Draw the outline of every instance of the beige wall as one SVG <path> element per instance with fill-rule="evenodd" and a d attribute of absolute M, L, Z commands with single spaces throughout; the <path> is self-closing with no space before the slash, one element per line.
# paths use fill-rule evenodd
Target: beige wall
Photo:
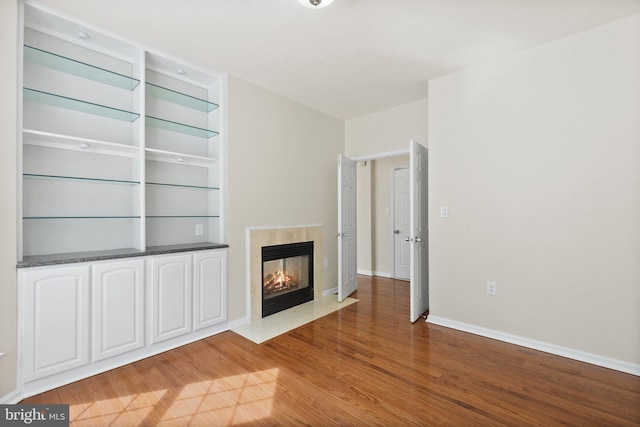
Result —
<path fill-rule="evenodd" d="M 17 96 L 16 84 L 17 78 L 17 38 L 18 32 L 17 1 L 0 1 L 0 54 L 2 58 L 0 64 L 0 142 L 2 146 L 0 158 L 0 195 L 2 199 L 0 207 L 0 353 L 5 353 L 0 359 L 0 400 L 16 389 L 16 342 L 17 320 L 16 293 L 16 214 L 17 210 L 16 201 L 16 144 Z"/>
<path fill-rule="evenodd" d="M 430 201 L 430 277 L 431 315 L 635 364 L 640 363 L 640 78 L 640 14 L 430 82 L 429 91 Z M 486 294 L 486 281 L 497 281 L 497 296 Z M 439 206 L 449 206 L 449 218 L 439 218 Z"/>
<path fill-rule="evenodd" d="M 398 150 L 408 150 L 410 140 L 414 140 L 426 146 L 427 142 L 427 99 L 423 98 L 406 104 L 351 120 L 345 121 L 345 152 L 347 156 L 352 157 L 364 156 Z"/>
<path fill-rule="evenodd" d="M 337 287 L 337 242 L 333 236 L 337 228 L 337 155 L 344 150 L 344 122 L 308 108 L 240 79 L 231 77 L 229 81 L 228 180 L 228 203 L 227 207 L 229 255 L 229 319 L 236 320 L 246 316 L 245 228 L 249 226 L 272 226 L 314 224 L 322 224 L 324 256 L 329 263 L 323 274 L 324 289 Z"/>

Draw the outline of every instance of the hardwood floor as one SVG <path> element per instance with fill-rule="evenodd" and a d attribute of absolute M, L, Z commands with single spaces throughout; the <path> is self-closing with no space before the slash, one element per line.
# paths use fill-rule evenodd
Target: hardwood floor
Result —
<path fill-rule="evenodd" d="M 640 426 L 640 377 L 613 371 L 418 321 L 414 324 L 409 323 L 409 290 L 407 282 L 376 278 L 360 277 L 357 303 L 260 345 L 229 332 L 26 399 L 23 403 L 69 403 L 73 426 L 274 425 L 381 425 L 385 426 L 496 425 L 567 425 Z"/>

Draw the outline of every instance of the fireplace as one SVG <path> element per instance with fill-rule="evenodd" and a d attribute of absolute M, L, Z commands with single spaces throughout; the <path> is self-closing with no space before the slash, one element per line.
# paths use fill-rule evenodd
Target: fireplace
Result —
<path fill-rule="evenodd" d="M 309 241 L 262 247 L 262 318 L 314 299 L 314 270 L 313 266 L 314 252 L 314 241 Z"/>

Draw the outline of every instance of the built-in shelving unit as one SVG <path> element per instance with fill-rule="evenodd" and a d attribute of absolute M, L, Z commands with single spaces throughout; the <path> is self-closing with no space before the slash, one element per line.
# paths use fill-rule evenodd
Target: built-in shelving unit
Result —
<path fill-rule="evenodd" d="M 19 261 L 26 257 L 95 251 L 130 250 L 144 251 L 146 247 L 186 244 L 224 243 L 222 204 L 223 109 L 226 80 L 224 74 L 204 70 L 90 27 L 27 0 L 24 6 L 24 24 L 22 74 L 21 178 L 20 185 Z"/>
<path fill-rule="evenodd" d="M 17 384 L 21 394 L 32 395 L 228 330 L 226 286 L 227 247 L 224 235 L 223 200 L 225 75 L 202 69 L 111 35 L 29 0 L 20 0 L 23 33 L 20 80 L 19 155 L 18 288 L 19 323 Z"/>

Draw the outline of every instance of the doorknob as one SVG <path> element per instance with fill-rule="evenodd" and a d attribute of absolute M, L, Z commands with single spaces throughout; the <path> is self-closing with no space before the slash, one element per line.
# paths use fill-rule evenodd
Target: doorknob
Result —
<path fill-rule="evenodd" d="M 338 232 L 334 234 L 335 237 L 339 237 L 342 235 L 340 234 L 342 233 Z"/>
<path fill-rule="evenodd" d="M 397 229 L 393 231 L 395 235 L 396 234 L 400 234 L 400 230 L 397 230 Z"/>
<path fill-rule="evenodd" d="M 410 237 L 406 237 L 405 240 L 405 242 L 411 242 L 414 240 Z"/>
<path fill-rule="evenodd" d="M 342 233 L 343 238 L 344 237 L 347 237 L 347 233 Z"/>
<path fill-rule="evenodd" d="M 422 242 L 422 238 L 418 237 L 415 237 L 415 242 Z"/>

